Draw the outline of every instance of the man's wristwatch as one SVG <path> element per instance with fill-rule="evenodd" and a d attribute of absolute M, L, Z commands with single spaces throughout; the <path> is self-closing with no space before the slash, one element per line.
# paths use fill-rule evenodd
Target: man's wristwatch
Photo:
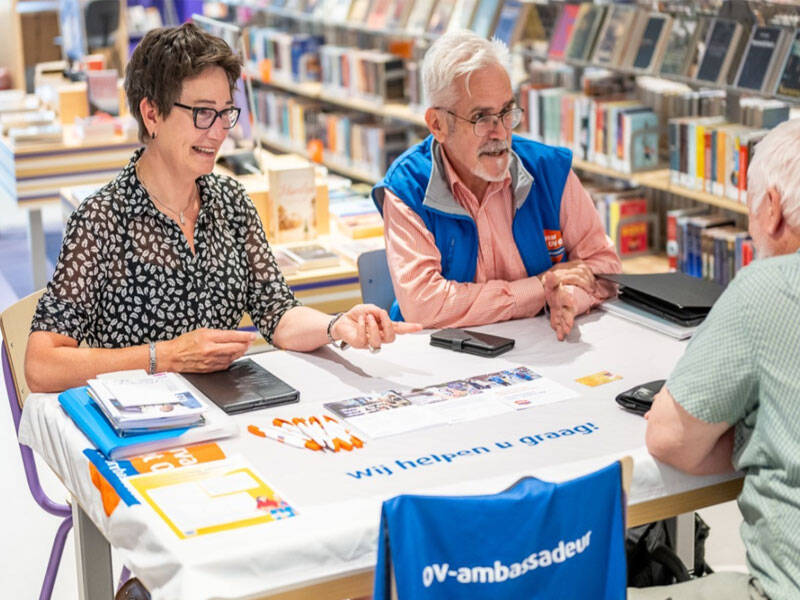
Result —
<path fill-rule="evenodd" d="M 339 312 L 332 317 L 328 324 L 327 329 L 327 335 L 329 343 L 339 347 L 340 349 L 344 349 L 348 347 L 347 342 L 342 341 L 338 341 L 333 338 L 332 331 L 334 325 L 344 314 L 343 312 Z"/>

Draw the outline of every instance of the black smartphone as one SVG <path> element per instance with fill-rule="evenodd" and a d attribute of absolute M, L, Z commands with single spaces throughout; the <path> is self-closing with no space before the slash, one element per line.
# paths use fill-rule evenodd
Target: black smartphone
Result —
<path fill-rule="evenodd" d="M 665 380 L 661 379 L 638 385 L 616 396 L 616 402 L 622 407 L 637 414 L 643 415 L 650 410 L 654 397 L 664 385 Z"/>
<path fill-rule="evenodd" d="M 473 331 L 454 328 L 449 328 L 432 333 L 430 339 L 430 345 L 446 348 L 451 350 L 489 357 L 493 357 L 503 353 L 513 348 L 515 343 L 514 339 Z"/>

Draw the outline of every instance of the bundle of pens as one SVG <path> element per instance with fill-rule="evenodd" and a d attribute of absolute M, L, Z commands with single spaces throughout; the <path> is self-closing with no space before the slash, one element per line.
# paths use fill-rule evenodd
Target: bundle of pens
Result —
<path fill-rule="evenodd" d="M 348 451 L 363 447 L 364 442 L 348 430 L 336 419 L 328 415 L 312 416 L 308 418 L 296 417 L 290 419 L 274 418 L 271 425 L 260 427 L 250 424 L 247 431 L 256 436 L 271 439 L 291 446 L 318 451 L 329 450 L 336 453 L 342 450 Z"/>

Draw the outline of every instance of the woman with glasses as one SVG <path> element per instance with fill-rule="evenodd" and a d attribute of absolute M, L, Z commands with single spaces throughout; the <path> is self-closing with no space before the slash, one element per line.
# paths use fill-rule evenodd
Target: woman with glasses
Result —
<path fill-rule="evenodd" d="M 212 174 L 215 158 L 229 130 L 235 125 L 241 110 L 233 104 L 232 93 L 241 71 L 241 62 L 224 41 L 190 24 L 148 32 L 134 52 L 126 70 L 125 90 L 144 145 L 114 180 L 83 202 L 70 218 L 54 275 L 38 305 L 27 349 L 26 377 L 32 391 L 57 391 L 80 384 L 102 372 L 141 368 L 156 371 L 198 372 L 224 369 L 246 351 L 256 334 L 236 329 L 246 311 L 267 340 L 280 348 L 308 351 L 333 341 L 375 351 L 400 333 L 419 329 L 418 325 L 392 323 L 386 312 L 372 305 L 361 305 L 334 317 L 300 305 L 276 265 L 255 209 L 241 185 L 233 179 Z"/>
<path fill-rule="evenodd" d="M 571 169 L 572 154 L 568 149 L 551 147 L 512 134 L 525 113 L 516 103 L 508 73 L 509 51 L 501 41 L 489 41 L 467 30 L 443 35 L 427 49 L 422 68 L 423 86 L 429 105 L 424 116 L 431 135 L 398 158 L 373 190 L 373 199 L 384 217 L 387 258 L 397 298 L 389 315 L 418 322 L 427 327 L 461 327 L 532 316 L 549 307 L 551 324 L 560 341 L 570 332 L 575 315 L 584 313 L 614 292 L 595 280 L 593 273 L 620 272 L 621 265 L 590 198 Z"/>

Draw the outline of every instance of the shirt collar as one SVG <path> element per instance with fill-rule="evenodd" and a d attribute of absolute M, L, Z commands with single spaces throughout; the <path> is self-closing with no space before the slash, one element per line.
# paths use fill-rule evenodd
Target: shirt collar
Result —
<path fill-rule="evenodd" d="M 433 138 L 431 144 L 432 169 L 423 204 L 428 207 L 446 213 L 469 216 L 466 210 L 455 200 L 447 170 L 446 158 L 442 146 Z M 519 209 L 525 201 L 534 183 L 533 175 L 527 171 L 513 148 L 512 142 L 511 158 L 509 168 L 510 183 L 515 210 Z M 507 185 L 509 180 L 505 180 L 502 185 Z M 459 184 L 463 184 L 458 177 Z M 453 169 L 453 174 L 457 176 Z"/>

